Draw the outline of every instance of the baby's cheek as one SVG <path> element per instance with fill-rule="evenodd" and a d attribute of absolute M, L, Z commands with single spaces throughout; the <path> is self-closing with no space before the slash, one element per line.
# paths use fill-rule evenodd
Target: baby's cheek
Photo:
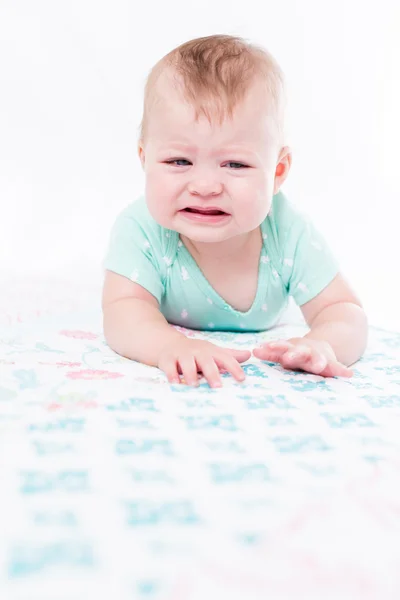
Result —
<path fill-rule="evenodd" d="M 265 198 L 261 201 L 253 197 L 248 198 L 240 207 L 239 214 L 236 215 L 247 229 L 251 230 L 257 227 L 264 221 L 268 214 L 270 207 L 269 201 Z"/>
<path fill-rule="evenodd" d="M 167 228 L 171 228 L 171 210 L 168 210 L 168 205 L 164 202 L 164 198 L 162 196 L 158 196 L 157 193 L 154 195 L 146 194 L 147 205 L 151 216 L 157 223 L 163 227 Z"/>
<path fill-rule="evenodd" d="M 148 196 L 158 200 L 159 201 L 161 200 L 164 206 L 172 205 L 179 193 L 180 187 L 177 178 L 171 177 L 161 171 L 156 171 L 150 176 L 146 177 L 146 192 Z"/>

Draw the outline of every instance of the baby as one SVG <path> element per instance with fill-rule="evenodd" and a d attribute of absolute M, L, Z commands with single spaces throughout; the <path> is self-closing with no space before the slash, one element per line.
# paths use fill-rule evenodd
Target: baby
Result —
<path fill-rule="evenodd" d="M 290 148 L 284 145 L 285 88 L 283 74 L 275 59 L 264 49 L 230 35 L 214 35 L 189 41 L 170 52 L 155 65 L 147 79 L 138 152 L 145 175 L 145 194 L 119 214 L 113 227 L 104 263 L 105 277 L 102 302 L 105 338 L 110 347 L 120 355 L 161 368 L 171 383 L 178 383 L 182 374 L 187 385 L 197 385 L 199 371 L 213 388 L 221 385 L 221 370 L 231 373 L 240 382 L 245 377 L 241 364 L 250 358 L 251 352 L 224 348 L 206 341 L 188 338 L 169 323 L 200 330 L 265 331 L 276 324 L 291 295 L 300 307 L 310 331 L 303 337 L 264 344 L 252 352 L 258 358 L 279 363 L 285 368 L 304 371 L 328 377 L 353 375 L 348 367 L 360 358 L 367 344 L 368 323 L 360 301 L 340 272 L 336 261 L 322 236 L 305 216 L 293 207 L 281 190 L 293 161 Z"/>

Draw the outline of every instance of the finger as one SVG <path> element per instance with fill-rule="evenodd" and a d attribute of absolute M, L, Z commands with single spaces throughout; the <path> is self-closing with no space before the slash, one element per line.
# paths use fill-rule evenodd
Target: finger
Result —
<path fill-rule="evenodd" d="M 328 359 L 323 355 L 317 354 L 318 355 L 312 354 L 311 359 L 302 365 L 301 368 L 310 373 L 320 375 L 327 367 L 328 363 Z"/>
<path fill-rule="evenodd" d="M 320 355 L 309 361 L 295 363 L 287 361 L 284 363 L 285 368 L 296 369 L 300 369 L 309 373 L 326 377 L 334 377 L 338 376 L 349 377 L 353 377 L 353 371 L 337 361 L 328 361 L 324 356 Z"/>
<path fill-rule="evenodd" d="M 333 361 L 329 363 L 321 374 L 327 377 L 351 377 L 354 375 L 354 371 L 347 367 L 341 363 L 336 361 Z"/>
<path fill-rule="evenodd" d="M 198 387 L 198 383 L 197 366 L 195 360 L 193 356 L 189 355 L 190 356 L 179 357 L 178 361 L 181 368 L 184 379 L 184 382 L 188 385 L 194 386 Z"/>
<path fill-rule="evenodd" d="M 224 354 L 214 358 L 218 367 L 222 368 L 231 373 L 234 378 L 238 381 L 242 382 L 245 378 L 245 374 L 238 361 L 233 357 L 228 354 Z"/>
<path fill-rule="evenodd" d="M 272 362 L 279 362 L 281 358 L 291 347 L 287 345 L 285 346 L 279 346 L 275 348 L 271 348 L 268 346 L 264 345 L 253 350 L 253 355 L 258 358 L 262 360 L 266 360 Z"/>
<path fill-rule="evenodd" d="M 166 375 L 169 383 L 180 383 L 180 379 L 177 367 L 177 363 L 175 358 L 167 358 L 159 362 L 159 367 Z"/>
<path fill-rule="evenodd" d="M 311 351 L 311 355 L 305 350 L 300 353 L 297 350 L 284 353 L 279 361 L 285 369 L 305 371 L 314 374 L 322 374 L 322 372 L 326 367 L 328 362 L 325 356 Z"/>
<path fill-rule="evenodd" d="M 226 350 L 240 363 L 247 361 L 251 356 L 251 351 L 247 350 L 242 350 L 227 348 L 223 350 Z"/>
<path fill-rule="evenodd" d="M 354 371 L 348 367 L 347 367 L 344 365 L 339 363 L 341 372 L 337 374 L 339 375 L 336 376 L 348 377 L 350 378 L 354 376 Z"/>
<path fill-rule="evenodd" d="M 289 365 L 297 365 L 301 367 L 303 366 L 312 366 L 313 364 L 318 365 L 321 363 L 322 355 L 318 354 L 309 347 L 305 346 L 297 346 L 296 348 L 290 349 L 282 355 L 282 362 Z M 324 367 L 326 364 L 325 360 Z"/>
<path fill-rule="evenodd" d="M 221 387 L 222 383 L 220 375 L 219 370 L 215 361 L 212 357 L 205 357 L 201 358 L 197 357 L 196 360 L 197 366 L 211 387 Z"/>
<path fill-rule="evenodd" d="M 292 343 L 288 340 L 272 340 L 274 341 L 263 343 L 262 346 L 271 350 L 276 350 L 289 349 L 290 347 L 294 347 L 294 344 Z"/>

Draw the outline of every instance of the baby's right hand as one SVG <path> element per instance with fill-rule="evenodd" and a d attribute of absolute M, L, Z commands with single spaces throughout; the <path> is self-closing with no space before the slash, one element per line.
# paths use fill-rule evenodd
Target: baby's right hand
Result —
<path fill-rule="evenodd" d="M 246 378 L 244 372 L 239 363 L 244 362 L 250 358 L 252 352 L 245 350 L 238 350 L 219 347 L 207 341 L 191 339 L 184 337 L 174 340 L 162 349 L 158 358 L 158 366 L 167 376 L 169 383 L 180 383 L 179 372 L 183 375 L 186 384 L 198 387 L 198 371 L 201 372 L 211 387 L 222 387 L 220 369 L 230 372 L 238 381 L 242 381 Z"/>

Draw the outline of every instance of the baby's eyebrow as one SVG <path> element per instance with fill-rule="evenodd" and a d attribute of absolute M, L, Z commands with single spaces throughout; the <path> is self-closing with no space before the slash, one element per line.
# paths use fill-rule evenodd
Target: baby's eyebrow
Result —
<path fill-rule="evenodd" d="M 255 151 L 251 149 L 247 146 L 239 144 L 231 144 L 216 149 L 210 152 L 214 154 L 226 153 L 232 151 L 236 151 L 251 154 L 255 154 Z M 180 148 L 188 152 L 196 152 L 198 149 L 194 146 L 187 144 L 179 142 L 170 142 L 160 146 L 160 150 L 164 150 L 174 148 Z"/>
<path fill-rule="evenodd" d="M 195 147 L 188 144 L 177 142 L 172 141 L 172 142 L 162 144 L 159 148 L 160 150 L 169 149 L 173 147 L 176 148 L 183 148 L 184 150 L 191 151 L 192 151 L 197 149 Z"/>

